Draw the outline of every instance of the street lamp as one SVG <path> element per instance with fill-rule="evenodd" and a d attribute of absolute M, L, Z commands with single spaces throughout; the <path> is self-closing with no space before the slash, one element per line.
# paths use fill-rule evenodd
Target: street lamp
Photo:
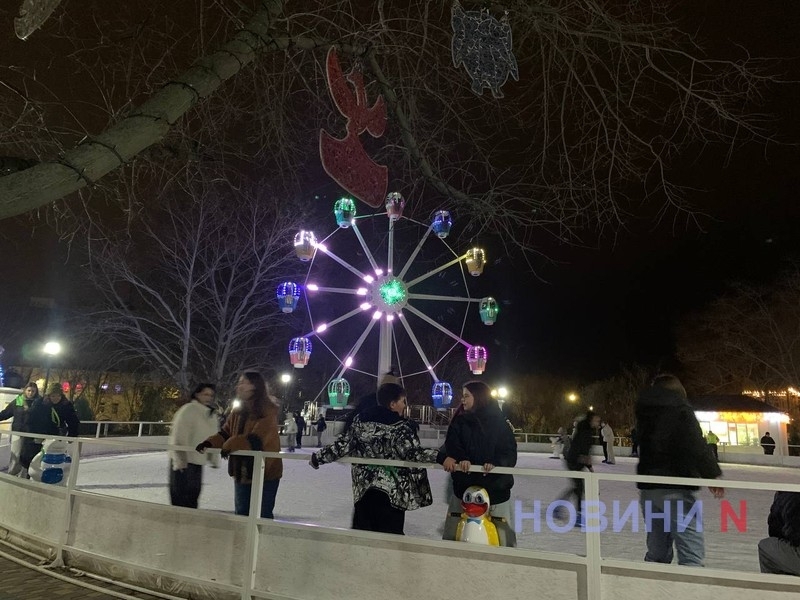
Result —
<path fill-rule="evenodd" d="M 579 397 L 576 393 L 570 393 L 567 395 L 567 399 L 571 402 L 573 402 L 573 403 L 577 401 Z"/>
<path fill-rule="evenodd" d="M 285 401 L 288 407 L 289 403 L 288 398 L 288 387 L 292 379 L 291 375 L 287 373 L 283 373 L 280 378 L 281 381 L 284 385 L 284 403 Z"/>
<path fill-rule="evenodd" d="M 55 341 L 50 341 L 44 344 L 43 351 L 47 358 L 46 365 L 46 372 L 44 388 L 42 394 L 46 395 L 53 358 L 59 354 L 62 349 L 61 344 Z"/>
<path fill-rule="evenodd" d="M 500 386 L 502 387 L 491 389 L 491 396 L 497 399 L 499 405 L 502 410 L 504 402 L 509 395 L 509 390 L 504 386 Z"/>

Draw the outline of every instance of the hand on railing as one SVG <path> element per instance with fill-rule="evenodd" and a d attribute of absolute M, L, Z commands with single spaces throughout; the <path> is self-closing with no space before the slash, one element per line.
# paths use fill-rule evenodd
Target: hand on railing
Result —
<path fill-rule="evenodd" d="M 200 453 L 204 453 L 205 449 L 210 447 L 211 449 L 212 445 L 207 439 L 196 446 L 195 450 Z"/>

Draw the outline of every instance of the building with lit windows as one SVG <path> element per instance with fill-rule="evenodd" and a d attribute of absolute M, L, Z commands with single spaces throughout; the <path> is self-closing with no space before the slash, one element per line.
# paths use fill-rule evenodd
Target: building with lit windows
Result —
<path fill-rule="evenodd" d="M 742 394 L 740 395 L 711 395 L 689 398 L 704 434 L 710 431 L 719 437 L 720 454 L 735 453 L 748 453 L 763 454 L 759 439 L 769 431 L 776 444 L 775 455 L 788 455 L 787 426 L 790 421 L 788 413 L 752 395 Z"/>

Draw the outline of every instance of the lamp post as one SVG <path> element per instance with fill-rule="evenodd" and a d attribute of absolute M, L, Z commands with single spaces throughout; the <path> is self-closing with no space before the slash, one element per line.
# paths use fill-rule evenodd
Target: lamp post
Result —
<path fill-rule="evenodd" d="M 288 388 L 290 383 L 292 379 L 291 375 L 287 373 L 283 373 L 280 378 L 281 381 L 284 385 L 284 401 L 289 409 Z"/>
<path fill-rule="evenodd" d="M 572 392 L 567 395 L 567 400 L 573 403 L 577 401 L 579 397 L 576 393 Z"/>
<path fill-rule="evenodd" d="M 46 364 L 46 372 L 44 388 L 42 395 L 46 395 L 53 358 L 59 354 L 62 349 L 61 344 L 55 341 L 50 341 L 44 344 L 43 351 L 47 357 Z"/>
<path fill-rule="evenodd" d="M 497 399 L 499 405 L 502 411 L 504 403 L 509 395 L 509 390 L 505 386 L 501 386 L 491 390 L 491 396 Z"/>

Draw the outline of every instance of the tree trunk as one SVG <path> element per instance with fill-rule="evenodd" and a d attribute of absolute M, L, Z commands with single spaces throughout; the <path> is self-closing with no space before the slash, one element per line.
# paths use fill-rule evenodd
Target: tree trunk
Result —
<path fill-rule="evenodd" d="M 168 83 L 158 92 L 121 121 L 98 136 L 84 141 L 56 161 L 44 162 L 30 168 L 0 178 L 0 219 L 24 213 L 52 202 L 95 182 L 148 147 L 162 140 L 176 121 L 190 110 L 198 101 L 211 95 L 228 79 L 240 72 L 242 68 L 253 61 L 257 53 L 271 47 L 276 50 L 285 50 L 289 43 L 288 35 L 272 30 L 271 23 L 283 10 L 283 0 L 264 0 L 260 8 L 240 31 L 218 51 L 199 60 L 184 73 Z"/>

